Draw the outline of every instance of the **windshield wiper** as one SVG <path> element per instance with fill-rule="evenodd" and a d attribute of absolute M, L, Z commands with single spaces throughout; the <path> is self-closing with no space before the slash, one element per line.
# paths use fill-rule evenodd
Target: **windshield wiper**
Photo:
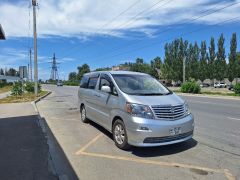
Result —
<path fill-rule="evenodd" d="M 171 91 L 169 92 L 162 95 L 168 95 L 173 94 Z"/>
<path fill-rule="evenodd" d="M 165 95 L 161 93 L 142 93 L 140 95 L 150 96 L 161 95 Z"/>

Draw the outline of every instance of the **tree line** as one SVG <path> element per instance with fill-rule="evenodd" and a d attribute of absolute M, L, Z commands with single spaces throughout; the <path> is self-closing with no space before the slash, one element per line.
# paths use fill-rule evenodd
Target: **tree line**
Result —
<path fill-rule="evenodd" d="M 236 33 L 233 33 L 230 42 L 230 51 L 228 55 L 228 64 L 226 58 L 227 56 L 225 50 L 225 39 L 222 33 L 217 41 L 217 46 L 215 46 L 215 39 L 211 36 L 209 48 L 206 44 L 206 41 L 202 41 L 199 46 L 196 41 L 194 44 L 182 39 L 182 38 L 174 40 L 172 43 L 167 43 L 165 46 L 165 55 L 163 65 L 161 66 L 162 74 L 163 79 L 178 81 L 183 81 L 183 63 L 185 59 L 186 75 L 186 79 L 188 80 L 192 78 L 196 80 L 201 80 L 202 82 L 206 79 L 215 79 L 218 81 L 223 81 L 226 77 L 231 83 L 235 78 L 240 77 L 240 52 L 237 53 L 237 38 Z"/>
<path fill-rule="evenodd" d="M 176 39 L 169 43 L 166 43 L 164 47 L 165 52 L 163 60 L 159 57 L 157 57 L 150 61 L 150 63 L 146 63 L 142 58 L 137 58 L 135 62 L 128 62 L 119 65 L 120 69 L 147 73 L 159 79 L 163 79 L 169 82 L 174 81 L 176 82 L 179 81 L 183 82 L 183 62 L 185 62 L 185 76 L 186 80 L 194 79 L 203 81 L 207 79 L 213 80 L 222 81 L 226 78 L 231 82 L 236 78 L 240 77 L 240 52 L 237 51 L 237 37 L 236 33 L 233 33 L 230 42 L 230 51 L 228 55 L 226 55 L 225 48 L 225 39 L 223 34 L 220 35 L 217 41 L 216 45 L 215 40 L 212 36 L 208 48 L 206 41 L 202 41 L 199 46 L 198 42 L 190 43 L 186 40 L 181 39 L 183 38 Z M 84 64 L 78 67 L 78 72 L 71 72 L 69 75 L 69 81 L 76 81 L 80 80 L 84 73 L 90 72 L 90 68 L 88 64 Z M 107 68 L 99 68 L 94 71 L 110 70 L 113 68 L 105 67 Z M 228 56 L 228 64 L 226 59 Z"/>
<path fill-rule="evenodd" d="M 0 68 L 0 75 L 11 76 L 19 76 L 19 73 L 16 69 L 12 68 L 8 68 L 10 69 L 5 68 L 5 70 L 2 68 Z"/>

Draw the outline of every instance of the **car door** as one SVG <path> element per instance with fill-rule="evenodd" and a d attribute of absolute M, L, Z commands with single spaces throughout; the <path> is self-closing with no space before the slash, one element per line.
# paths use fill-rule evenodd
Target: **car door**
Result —
<path fill-rule="evenodd" d="M 101 125 L 105 127 L 106 129 L 111 130 L 111 115 L 112 111 L 118 107 L 118 94 L 116 89 L 109 75 L 105 74 L 101 74 L 96 92 L 97 101 L 98 111 L 98 118 L 101 123 Z M 111 89 L 111 93 L 107 93 L 101 90 L 102 85 L 103 86 L 109 86 Z"/>
<path fill-rule="evenodd" d="M 98 116 L 97 99 L 95 95 L 96 95 L 96 87 L 99 77 L 98 75 L 93 75 L 89 77 L 89 79 L 87 87 L 85 90 L 85 104 L 87 117 L 93 121 L 98 122 Z"/>

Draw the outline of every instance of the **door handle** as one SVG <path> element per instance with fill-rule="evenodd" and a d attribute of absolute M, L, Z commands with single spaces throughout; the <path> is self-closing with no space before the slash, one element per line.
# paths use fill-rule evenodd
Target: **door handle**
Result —
<path fill-rule="evenodd" d="M 100 97 L 100 95 L 96 94 L 93 96 Z"/>

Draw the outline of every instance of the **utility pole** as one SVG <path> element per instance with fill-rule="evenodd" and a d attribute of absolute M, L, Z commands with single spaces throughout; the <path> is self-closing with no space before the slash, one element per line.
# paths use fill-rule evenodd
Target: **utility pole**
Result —
<path fill-rule="evenodd" d="M 38 0 L 32 0 L 33 10 L 33 28 L 34 44 L 34 84 L 35 82 L 34 91 L 36 97 L 38 94 L 38 71 L 37 56 L 37 35 L 36 20 L 36 9 L 37 3 L 36 1 Z"/>
<path fill-rule="evenodd" d="M 183 62 L 183 83 L 185 83 L 185 69 L 186 57 L 184 55 Z"/>
<path fill-rule="evenodd" d="M 27 80 L 30 81 L 29 71 L 30 72 L 29 64 L 28 62 L 27 73 Z"/>
<path fill-rule="evenodd" d="M 31 83 L 33 81 L 32 76 L 32 51 L 30 47 L 29 54 L 30 59 L 29 66 L 29 77 Z"/>

